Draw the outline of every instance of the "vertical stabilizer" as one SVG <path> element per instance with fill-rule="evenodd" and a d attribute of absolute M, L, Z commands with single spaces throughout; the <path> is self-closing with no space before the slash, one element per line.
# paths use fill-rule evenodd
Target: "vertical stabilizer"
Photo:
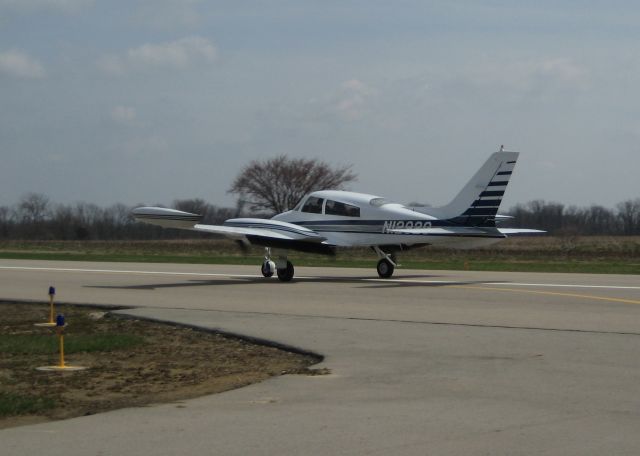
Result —
<path fill-rule="evenodd" d="M 495 217 L 510 179 L 519 154 L 518 152 L 507 152 L 501 147 L 501 151 L 493 153 L 455 198 L 447 205 L 436 209 L 440 218 L 447 219 L 466 226 L 475 226 L 486 227 L 495 226 Z"/>

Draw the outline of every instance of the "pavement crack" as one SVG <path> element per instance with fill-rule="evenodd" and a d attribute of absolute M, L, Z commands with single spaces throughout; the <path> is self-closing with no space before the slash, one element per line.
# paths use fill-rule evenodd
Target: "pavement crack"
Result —
<path fill-rule="evenodd" d="M 174 307 L 145 307 L 139 309 L 152 309 L 171 310 L 192 311 L 213 312 L 239 315 L 243 314 L 250 315 L 277 316 L 282 316 L 300 318 L 334 320 L 393 323 L 419 325 L 466 327 L 496 329 L 539 331 L 593 334 L 619 335 L 640 336 L 638 332 L 596 330 L 575 328 L 560 328 L 495 324 L 454 322 L 442 321 L 416 320 L 390 319 L 367 317 L 343 316 L 327 316 L 323 315 L 268 312 L 244 311 L 215 309 Z"/>

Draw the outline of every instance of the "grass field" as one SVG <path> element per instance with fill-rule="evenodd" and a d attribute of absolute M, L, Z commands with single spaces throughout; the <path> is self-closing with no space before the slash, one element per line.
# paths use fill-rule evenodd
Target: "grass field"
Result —
<path fill-rule="evenodd" d="M 489 248 L 469 250 L 455 250 L 426 247 L 399 253 L 400 263 L 406 268 L 421 269 L 478 270 L 640 274 L 640 237 L 606 237 L 602 236 L 582 237 L 571 236 L 563 237 L 540 236 L 508 239 Z M 257 247 L 243 254 L 232 241 L 200 239 L 196 240 L 132 241 L 0 241 L 0 258 L 9 259 L 79 260 L 86 261 L 197 263 L 206 264 L 259 264 L 262 258 L 263 249 Z M 364 267 L 374 267 L 377 260 L 376 255 L 368 249 L 339 250 L 335 258 L 292 252 L 290 256 L 294 264 L 301 266 Z"/>
<path fill-rule="evenodd" d="M 232 336 L 130 318 L 121 318 L 101 309 L 84 306 L 61 305 L 57 308 L 66 316 L 64 348 L 67 365 L 84 366 L 86 370 L 75 372 L 42 372 L 37 367 L 59 365 L 59 340 L 54 329 L 33 325 L 47 321 L 49 315 L 48 304 L 0 302 L 0 407 L 0 429 L 39 422 L 87 415 L 120 408 L 176 401 L 229 390 L 264 380 L 268 377 L 287 374 L 306 375 L 321 375 L 329 371 L 308 368 L 320 360 L 317 356 L 297 354 L 249 342 Z"/>

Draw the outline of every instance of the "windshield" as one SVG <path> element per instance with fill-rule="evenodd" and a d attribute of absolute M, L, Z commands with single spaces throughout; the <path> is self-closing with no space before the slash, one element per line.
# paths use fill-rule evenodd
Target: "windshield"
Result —
<path fill-rule="evenodd" d="M 311 196 L 307 200 L 301 210 L 303 212 L 314 213 L 318 213 L 318 214 L 322 213 L 322 208 L 324 200 L 323 199 Z"/>
<path fill-rule="evenodd" d="M 306 198 L 302 197 L 292 210 L 295 211 L 300 211 L 304 200 Z"/>

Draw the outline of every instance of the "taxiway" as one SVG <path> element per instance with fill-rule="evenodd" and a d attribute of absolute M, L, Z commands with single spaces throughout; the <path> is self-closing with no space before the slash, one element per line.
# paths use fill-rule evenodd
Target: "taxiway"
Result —
<path fill-rule="evenodd" d="M 398 270 L 394 280 L 378 280 L 373 269 L 297 268 L 295 281 L 286 284 L 260 277 L 257 267 L 192 265 L 23 261 L 0 260 L 0 298 L 7 300 L 39 300 L 45 303 L 48 286 L 55 285 L 60 302 L 127 306 L 127 314 L 243 334 L 322 354 L 332 375 L 312 377 L 284 376 L 234 391 L 173 404 L 120 410 L 93 416 L 0 431 L 3 454 L 87 455 L 254 454 L 557 454 L 569 455 L 636 454 L 640 451 L 640 356 L 640 281 L 637 276 Z"/>

